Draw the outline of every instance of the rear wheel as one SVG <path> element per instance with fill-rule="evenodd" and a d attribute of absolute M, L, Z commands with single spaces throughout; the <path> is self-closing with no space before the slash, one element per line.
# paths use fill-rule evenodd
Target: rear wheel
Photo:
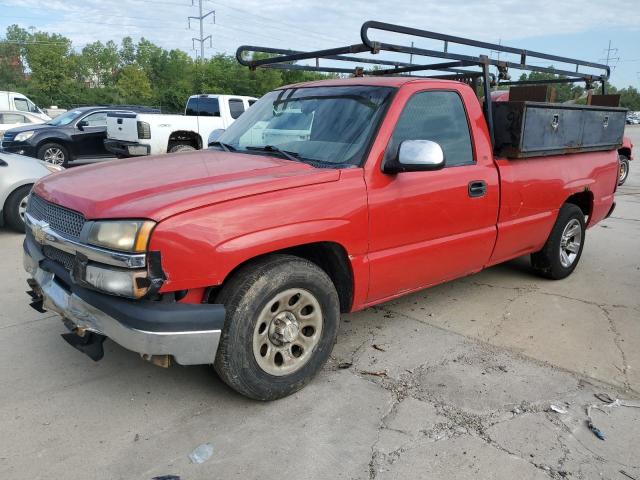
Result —
<path fill-rule="evenodd" d="M 328 358 L 336 339 L 340 314 L 338 297 L 335 287 L 326 273 L 316 265 L 304 259 L 287 255 L 272 255 L 240 269 L 227 283 L 216 300 L 226 306 L 226 319 L 214 367 L 223 381 L 243 395 L 258 400 L 274 400 L 291 394 L 303 387 L 319 370 Z"/>
<path fill-rule="evenodd" d="M 8 226 L 14 230 L 23 233 L 25 232 L 25 223 L 24 216 L 26 212 L 27 204 L 28 199 L 32 185 L 27 185 L 20 187 L 10 194 L 5 204 L 4 209 L 5 220 Z"/>
<path fill-rule="evenodd" d="M 170 148 L 169 153 L 174 153 L 190 151 L 194 151 L 197 149 L 192 146 L 193 145 L 181 144 L 176 144 L 178 145 L 174 145 Z"/>
<path fill-rule="evenodd" d="M 68 166 L 69 158 L 68 150 L 63 146 L 57 143 L 46 143 L 39 148 L 37 154 L 37 158 L 51 164 L 62 166 L 66 168 Z"/>
<path fill-rule="evenodd" d="M 564 204 L 560 210 L 555 224 L 543 248 L 539 251 L 531 255 L 532 266 L 542 276 L 552 279 L 562 279 L 571 274 L 579 262 L 584 245 L 585 237 L 585 215 L 578 206 L 571 204 Z"/>
<path fill-rule="evenodd" d="M 619 155 L 619 174 L 618 185 L 623 185 L 627 179 L 629 174 L 629 159 L 623 155 Z"/>

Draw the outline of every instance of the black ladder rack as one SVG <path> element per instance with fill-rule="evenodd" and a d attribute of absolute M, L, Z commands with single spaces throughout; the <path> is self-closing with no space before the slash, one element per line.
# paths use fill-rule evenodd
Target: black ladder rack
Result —
<path fill-rule="evenodd" d="M 585 82 L 588 88 L 592 88 L 594 82 L 599 81 L 602 85 L 602 94 L 606 93 L 605 86 L 610 74 L 609 66 L 602 64 L 480 41 L 376 21 L 366 21 L 360 29 L 361 43 L 317 51 L 301 51 L 244 45 L 237 48 L 236 57 L 239 63 L 252 69 L 265 68 L 346 74 L 361 76 L 399 75 L 417 72 L 448 72 L 442 75 L 429 76 L 428 78 L 450 79 L 464 81 L 475 87 L 481 78 L 484 89 L 484 109 L 492 139 L 494 135 L 490 89 L 493 84 L 511 85 Z M 370 38 L 370 29 L 439 41 L 443 41 L 443 50 L 435 50 L 375 41 Z M 383 59 L 359 57 L 353 55 L 366 52 L 374 55 L 383 52 L 394 52 L 420 57 L 444 59 L 446 62 L 417 64 Z M 449 52 L 451 45 L 459 45 L 518 55 L 521 62 L 495 60 L 485 55 L 476 56 Z M 558 74 L 566 77 L 553 80 L 527 81 L 509 81 L 508 69 Z M 529 64 L 529 58 L 570 65 L 575 70 L 566 70 Z M 319 65 L 319 59 L 368 65 L 369 69 L 359 66 L 352 68 L 324 66 Z M 251 60 L 244 59 L 246 53 L 258 53 L 275 54 L 270 58 Z M 299 65 L 294 61 L 316 59 L 316 65 Z M 498 68 L 498 79 L 488 71 L 491 65 Z M 594 73 L 579 72 L 580 68 L 587 68 L 598 71 Z M 469 66 L 477 69 L 468 70 Z"/>

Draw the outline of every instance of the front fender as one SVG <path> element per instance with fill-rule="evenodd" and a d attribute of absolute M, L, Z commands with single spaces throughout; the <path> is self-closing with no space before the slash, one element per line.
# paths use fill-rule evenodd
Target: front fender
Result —
<path fill-rule="evenodd" d="M 316 242 L 331 242 L 341 245 L 352 260 L 366 255 L 368 233 L 366 191 L 361 172 L 354 172 L 329 185 L 323 184 L 270 192 L 256 196 L 251 196 L 182 213 L 160 222 L 152 234 L 149 249 L 161 252 L 163 269 L 167 277 L 161 292 L 220 285 L 235 268 L 248 260 L 269 253 Z"/>

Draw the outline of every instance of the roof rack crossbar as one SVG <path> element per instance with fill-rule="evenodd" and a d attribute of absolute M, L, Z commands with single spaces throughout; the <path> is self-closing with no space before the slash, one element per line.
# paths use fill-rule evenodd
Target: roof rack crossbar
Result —
<path fill-rule="evenodd" d="M 520 65 L 520 68 L 526 64 L 526 58 L 531 57 L 555 62 L 559 62 L 605 70 L 607 78 L 610 76 L 610 68 L 608 65 L 533 51 L 480 41 L 444 34 L 376 21 L 366 21 L 361 28 L 361 37 L 363 44 L 368 46 L 372 50 L 376 48 L 384 49 L 381 44 L 370 39 L 368 34 L 370 30 L 377 30 L 436 40 L 440 40 L 446 43 L 448 49 L 452 43 L 476 47 L 495 51 L 520 55 L 521 63 L 516 65 Z M 439 52 L 443 54 L 447 52 Z"/>
<path fill-rule="evenodd" d="M 263 53 L 273 53 L 281 55 L 302 54 L 311 52 L 299 51 L 295 50 L 256 46 L 242 45 L 237 49 L 236 56 L 239 63 L 245 66 L 252 66 L 252 62 L 244 59 L 243 54 L 252 52 Z M 361 57 L 338 55 L 326 55 L 328 56 L 316 57 L 311 58 L 321 58 L 325 59 L 360 63 L 393 66 L 411 66 L 411 63 L 398 61 L 378 59 L 373 59 Z"/>
<path fill-rule="evenodd" d="M 435 70 L 452 71 L 451 69 L 455 67 L 460 67 L 476 65 L 478 64 L 474 62 L 458 61 L 434 64 L 412 65 L 404 67 L 395 68 L 391 69 L 377 70 L 370 71 L 372 75 L 383 75 L 403 73 L 428 70 Z M 461 69 L 460 72 L 464 72 Z"/>

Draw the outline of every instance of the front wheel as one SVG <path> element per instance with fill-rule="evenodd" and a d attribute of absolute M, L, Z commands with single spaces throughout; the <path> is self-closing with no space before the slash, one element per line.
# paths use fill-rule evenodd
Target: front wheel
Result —
<path fill-rule="evenodd" d="M 20 187 L 10 194 L 5 204 L 4 213 L 6 222 L 9 227 L 18 232 L 23 233 L 25 232 L 25 221 L 24 216 L 26 212 L 29 195 L 32 185 L 26 185 L 21 187 Z"/>
<path fill-rule="evenodd" d="M 629 174 L 629 159 L 623 155 L 619 155 L 619 173 L 618 186 L 623 185 L 627 179 Z"/>
<path fill-rule="evenodd" d="M 60 166 L 67 167 L 69 160 L 69 152 L 65 147 L 57 143 L 46 143 L 39 148 L 36 157 L 45 162 Z"/>
<path fill-rule="evenodd" d="M 320 369 L 327 360 L 336 340 L 340 315 L 338 296 L 332 281 L 324 271 L 315 264 L 301 258 L 287 255 L 272 255 L 238 270 L 225 285 L 217 298 L 217 302 L 225 304 L 226 318 L 214 367 L 221 379 L 239 393 L 256 400 L 274 400 L 291 394 L 302 388 Z"/>
<path fill-rule="evenodd" d="M 584 245 L 586 229 L 585 222 L 585 215 L 579 207 L 573 204 L 564 204 L 560 210 L 555 224 L 543 248 L 539 251 L 531 255 L 532 266 L 540 275 L 552 279 L 562 279 L 571 274 L 579 262 Z"/>

